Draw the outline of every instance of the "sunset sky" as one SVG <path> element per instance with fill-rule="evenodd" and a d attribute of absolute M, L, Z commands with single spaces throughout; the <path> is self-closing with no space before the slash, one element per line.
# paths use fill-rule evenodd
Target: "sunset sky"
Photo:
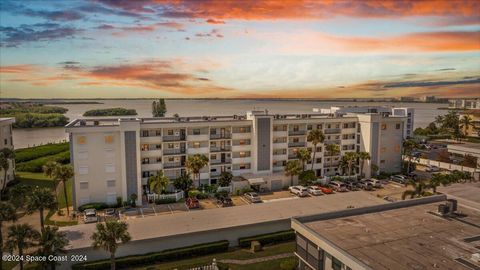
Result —
<path fill-rule="evenodd" d="M 367 0 L 269 1 L 181 1 L 150 0 L 20 1 L 0 0 L 0 98 L 48 98 L 171 97 L 294 98 L 370 98 L 435 95 L 440 96 L 480 96 L 480 1 L 459 0 L 441 1 L 373 1 Z"/>

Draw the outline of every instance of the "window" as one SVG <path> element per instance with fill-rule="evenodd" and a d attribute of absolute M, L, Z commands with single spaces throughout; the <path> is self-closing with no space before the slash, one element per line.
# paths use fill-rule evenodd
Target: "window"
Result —
<path fill-rule="evenodd" d="M 4 139 L 4 145 L 7 145 L 8 144 L 8 140 L 6 139 Z"/>
<path fill-rule="evenodd" d="M 217 156 L 218 155 L 215 154 L 211 155 L 211 159 L 215 160 L 216 158 L 217 160 Z"/>
<path fill-rule="evenodd" d="M 168 143 L 167 146 L 168 149 L 174 149 L 174 144 L 172 143 Z"/>
<path fill-rule="evenodd" d="M 398 122 L 396 125 L 396 129 L 400 129 L 400 125 L 401 126 Z"/>
<path fill-rule="evenodd" d="M 106 164 L 105 167 L 105 172 L 108 173 L 114 173 L 115 171 L 115 165 L 113 164 Z"/>
<path fill-rule="evenodd" d="M 113 158 L 115 155 L 115 151 L 112 149 L 106 149 L 105 152 L 105 156 L 108 158 Z"/>
<path fill-rule="evenodd" d="M 200 142 L 194 142 L 193 144 L 193 148 L 200 148 L 201 145 Z"/>
<path fill-rule="evenodd" d="M 307 126 L 307 130 L 312 130 L 312 125 L 310 124 L 308 125 Z"/>
<path fill-rule="evenodd" d="M 156 130 L 155 132 L 156 136 L 161 136 L 161 130 Z"/>
<path fill-rule="evenodd" d="M 343 264 L 343 263 L 336 258 L 332 256 L 332 269 L 337 270 L 342 270 Z"/>
<path fill-rule="evenodd" d="M 322 129 L 322 125 L 320 124 L 319 124 L 316 126 L 318 127 L 316 128 L 321 130 Z"/>
<path fill-rule="evenodd" d="M 200 135 L 200 129 L 193 129 L 193 135 Z"/>
<path fill-rule="evenodd" d="M 299 126 L 298 125 L 294 125 L 293 130 L 294 131 L 296 132 L 299 131 Z"/>
<path fill-rule="evenodd" d="M 142 164 L 149 164 L 149 158 L 143 158 L 142 160 Z"/>
<path fill-rule="evenodd" d="M 116 180 L 114 179 L 110 180 L 107 180 L 107 187 L 115 187 L 116 185 Z"/>
<path fill-rule="evenodd" d="M 322 158 L 316 158 L 316 163 L 322 163 Z"/>
<path fill-rule="evenodd" d="M 88 182 L 81 182 L 79 183 L 80 189 L 88 189 Z"/>
<path fill-rule="evenodd" d="M 387 128 L 387 125 L 384 123 L 381 124 L 381 129 L 384 130 L 388 129 Z"/>
<path fill-rule="evenodd" d="M 239 152 L 239 156 L 243 158 L 244 157 L 246 157 L 246 152 Z"/>
<path fill-rule="evenodd" d="M 79 151 L 78 154 L 78 159 L 88 159 L 88 152 L 86 151 Z"/>
<path fill-rule="evenodd" d="M 113 143 L 114 137 L 113 139 L 113 135 L 108 135 L 103 139 L 105 139 L 105 143 L 109 144 Z"/>
<path fill-rule="evenodd" d="M 161 163 L 162 162 L 162 158 L 161 157 L 157 157 L 156 160 L 157 163 Z"/>
<path fill-rule="evenodd" d="M 380 163 L 383 164 L 385 163 L 385 160 L 381 160 Z"/>
<path fill-rule="evenodd" d="M 246 132 L 246 128 L 244 127 L 240 127 L 239 130 L 240 133 L 245 133 Z"/>
<path fill-rule="evenodd" d="M 167 133 L 169 136 L 173 136 L 174 135 L 174 131 L 170 129 L 170 130 L 167 131 Z"/>
<path fill-rule="evenodd" d="M 300 138 L 297 137 L 293 138 L 293 142 L 296 143 L 300 142 L 299 141 L 299 139 Z"/>
<path fill-rule="evenodd" d="M 148 151 L 149 149 L 149 145 L 147 144 L 142 144 L 141 146 L 141 150 L 144 151 Z"/>
<path fill-rule="evenodd" d="M 77 144 L 78 144 L 82 145 L 86 143 L 86 137 L 84 136 L 78 136 L 77 139 Z"/>
<path fill-rule="evenodd" d="M 83 175 L 88 174 L 88 167 L 86 166 L 80 166 L 78 170 L 78 174 Z"/>
<path fill-rule="evenodd" d="M 149 135 L 149 131 L 147 130 L 143 130 L 142 133 L 142 137 L 148 137 Z"/>
<path fill-rule="evenodd" d="M 246 141 L 244 140 L 240 140 L 239 143 L 239 145 L 245 145 L 246 143 Z"/>

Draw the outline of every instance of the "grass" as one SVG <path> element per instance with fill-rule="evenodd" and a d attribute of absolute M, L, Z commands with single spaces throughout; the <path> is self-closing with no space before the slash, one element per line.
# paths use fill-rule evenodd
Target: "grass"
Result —
<path fill-rule="evenodd" d="M 15 150 L 15 157 L 16 163 L 24 162 L 36 159 L 41 157 L 53 155 L 66 151 L 69 151 L 69 145 L 66 141 L 66 143 L 48 144 L 32 147 L 20 149 Z"/>
<path fill-rule="evenodd" d="M 245 249 L 233 249 L 232 251 L 194 258 L 159 264 L 147 266 L 148 267 L 132 268 L 130 269 L 145 270 L 167 270 L 176 269 L 180 270 L 184 269 L 188 269 L 205 265 L 211 264 L 214 258 L 218 261 L 224 259 L 235 259 L 242 260 L 258 258 L 270 256 L 295 251 L 295 242 L 288 242 L 271 246 L 266 246 L 264 250 L 256 253 L 252 253 Z M 279 266 L 280 262 L 286 259 L 281 259 L 279 260 L 274 260 L 263 263 L 264 265 L 257 264 L 243 265 L 244 266 L 230 264 L 231 269 L 280 269 Z M 268 267 L 267 264 L 273 264 L 272 268 L 260 268 L 263 266 Z"/>
<path fill-rule="evenodd" d="M 229 269 L 234 270 L 274 270 L 283 269 L 279 266 L 284 262 L 289 261 L 295 261 L 294 265 L 298 265 L 298 259 L 295 257 L 287 257 L 289 258 L 285 258 L 273 260 L 262 262 L 252 264 L 242 265 L 232 264 L 228 264 Z M 226 264 L 221 264 L 224 265 Z"/>

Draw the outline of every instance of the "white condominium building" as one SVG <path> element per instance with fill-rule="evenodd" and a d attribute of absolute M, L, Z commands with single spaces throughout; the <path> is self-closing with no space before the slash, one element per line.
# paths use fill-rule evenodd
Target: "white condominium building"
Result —
<path fill-rule="evenodd" d="M 13 142 L 12 124 L 16 122 L 14 118 L 0 118 L 0 149 L 7 148 L 12 150 L 14 149 Z M 15 179 L 15 163 L 14 158 L 10 160 L 9 168 L 7 171 L 7 183 Z M 5 180 L 5 174 L 2 168 L 0 168 L 0 186 L 2 187 Z"/>
<path fill-rule="evenodd" d="M 73 189 L 75 207 L 91 202 L 115 203 L 116 197 L 121 196 L 125 200 L 133 193 L 139 195 L 143 194 L 149 177 L 162 170 L 172 180 L 178 177 L 187 170 L 185 163 L 189 155 L 200 154 L 207 156 L 210 163 L 200 171 L 200 180 L 193 183 L 197 186 L 201 184 L 216 184 L 221 172 L 230 171 L 234 175 L 246 178 L 265 177 L 268 189 L 275 190 L 290 184 L 290 178 L 285 176 L 283 171 L 286 161 L 296 159 L 296 152 L 303 147 L 316 152 L 312 167 L 318 178 L 340 173 L 338 167 L 341 156 L 346 152 L 357 151 L 370 152 L 371 160 L 366 162 L 364 170 L 366 177 L 370 176 L 371 163 L 377 165 L 380 171 L 397 172 L 401 170 L 401 150 L 403 134 L 406 118 L 379 114 L 349 114 L 338 116 L 323 114 L 280 115 L 270 114 L 266 111 L 253 111 L 243 115 L 164 118 L 77 119 L 69 123 L 66 128 L 70 138 L 71 158 L 75 173 Z M 321 129 L 325 135 L 325 142 L 314 149 L 312 144 L 307 141 L 307 133 L 313 129 Z M 331 157 L 325 149 L 326 144 L 338 144 L 341 152 Z M 309 170 L 313 163 L 305 165 Z M 141 203 L 141 195 L 137 202 Z"/>

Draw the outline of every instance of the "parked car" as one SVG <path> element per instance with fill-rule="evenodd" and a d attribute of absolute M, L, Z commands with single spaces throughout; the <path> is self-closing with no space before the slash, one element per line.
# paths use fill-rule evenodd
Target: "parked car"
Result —
<path fill-rule="evenodd" d="M 411 172 L 407 174 L 408 177 L 413 179 L 414 181 L 417 177 L 417 174 L 415 172 Z"/>
<path fill-rule="evenodd" d="M 315 196 L 322 195 L 323 195 L 323 193 L 319 187 L 315 186 L 311 186 L 307 188 L 308 193 Z"/>
<path fill-rule="evenodd" d="M 338 192 L 344 192 L 348 191 L 347 188 L 346 184 L 338 181 L 333 181 L 329 183 L 332 188 L 333 189 Z"/>
<path fill-rule="evenodd" d="M 367 181 L 371 183 L 372 183 L 373 187 L 376 188 L 381 188 L 382 186 L 382 184 L 380 180 L 373 178 L 368 179 L 364 180 Z"/>
<path fill-rule="evenodd" d="M 308 196 L 308 191 L 306 187 L 300 186 L 290 186 L 289 189 L 290 193 L 294 194 L 300 197 L 303 197 Z"/>
<path fill-rule="evenodd" d="M 390 175 L 390 180 L 403 184 L 405 184 L 408 180 L 408 178 L 406 176 L 402 175 L 392 175 L 391 177 Z"/>
<path fill-rule="evenodd" d="M 186 205 L 189 209 L 200 208 L 200 204 L 198 199 L 197 198 L 193 198 L 189 197 L 190 198 L 187 198 L 185 203 Z"/>
<path fill-rule="evenodd" d="M 84 222 L 87 223 L 93 223 L 98 221 L 97 211 L 94 209 L 88 209 L 84 210 Z"/>
<path fill-rule="evenodd" d="M 245 193 L 244 195 L 246 199 L 253 203 L 258 203 L 262 202 L 261 198 L 257 193 L 253 192 L 247 192 L 249 193 Z"/>
<path fill-rule="evenodd" d="M 440 168 L 436 166 L 430 165 L 428 165 L 425 170 L 427 172 L 439 172 L 440 170 Z"/>
<path fill-rule="evenodd" d="M 358 191 L 359 189 L 359 183 L 357 182 L 348 182 L 350 183 L 346 183 L 346 186 L 348 190 L 353 191 Z"/>
<path fill-rule="evenodd" d="M 333 194 L 334 192 L 332 188 L 322 186 L 318 186 L 318 187 L 322 192 L 324 194 Z"/>
<path fill-rule="evenodd" d="M 227 196 L 225 197 L 220 197 L 218 201 L 222 206 L 223 207 L 233 206 L 233 202 L 231 198 Z"/>
<path fill-rule="evenodd" d="M 372 190 L 374 186 L 373 186 L 372 182 L 366 180 L 364 181 L 359 182 L 359 187 L 364 190 Z"/>
<path fill-rule="evenodd" d="M 104 213 L 104 217 L 107 218 L 115 218 L 117 215 L 116 209 L 112 208 L 107 208 L 109 209 L 105 209 Z"/>

